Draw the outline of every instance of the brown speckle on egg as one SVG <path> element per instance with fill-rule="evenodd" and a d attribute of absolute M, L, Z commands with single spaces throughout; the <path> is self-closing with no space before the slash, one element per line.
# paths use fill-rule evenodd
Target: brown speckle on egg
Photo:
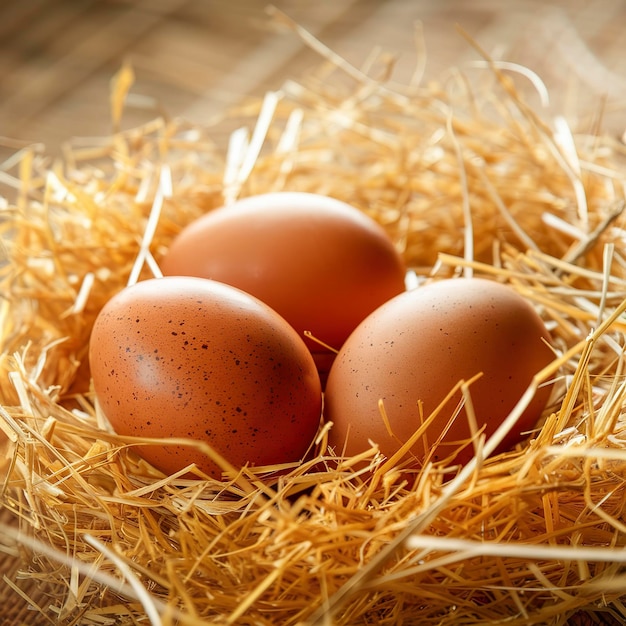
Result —
<path fill-rule="evenodd" d="M 317 431 L 321 409 L 321 386 L 314 362 L 303 341 L 289 324 L 265 304 L 238 289 L 206 279 L 186 277 L 169 277 L 141 282 L 119 293 L 104 307 L 95 323 L 90 344 L 90 362 L 95 391 L 104 413 L 118 434 L 163 438 L 184 437 L 206 441 L 235 466 L 276 464 L 297 461 L 304 455 Z M 219 470 L 204 454 L 189 446 L 146 446 L 140 448 L 141 456 L 163 471 L 170 474 L 192 463 L 212 475 L 219 475 Z"/>

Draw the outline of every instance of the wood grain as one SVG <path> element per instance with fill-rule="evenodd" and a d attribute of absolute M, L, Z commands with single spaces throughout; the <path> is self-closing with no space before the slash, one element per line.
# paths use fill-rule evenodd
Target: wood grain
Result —
<path fill-rule="evenodd" d="M 294 33 L 277 30 L 267 15 L 265 0 L 26 0 L 0 3 L 0 134 L 20 140 L 43 142 L 54 152 L 69 137 L 107 134 L 111 131 L 108 99 L 110 79 L 126 59 L 133 63 L 138 79 L 133 93 L 147 97 L 153 109 L 128 109 L 125 120 L 129 126 L 163 110 L 198 122 L 251 94 L 260 95 L 267 89 L 277 89 L 285 78 L 295 77 L 320 60 Z M 575 123 L 588 123 L 608 100 L 604 121 L 611 133 L 624 131 L 623 105 L 626 101 L 626 3 L 622 0 L 553 0 L 546 2 L 515 0 L 334 0 L 330 1 L 276 0 L 275 5 L 350 62 L 360 65 L 376 45 L 397 55 L 395 79 L 404 80 L 417 64 L 416 31 L 420 29 L 427 52 L 424 80 L 441 77 L 451 66 L 465 68 L 480 55 L 458 31 L 457 24 L 494 58 L 521 63 L 538 73 L 549 86 L 554 110 L 565 114 Z"/>

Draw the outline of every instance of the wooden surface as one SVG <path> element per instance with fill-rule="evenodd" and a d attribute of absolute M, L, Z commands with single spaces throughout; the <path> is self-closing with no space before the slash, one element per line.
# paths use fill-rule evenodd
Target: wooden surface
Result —
<path fill-rule="evenodd" d="M 138 77 L 124 122 L 130 126 L 163 111 L 199 122 L 250 94 L 258 95 L 319 62 L 319 57 L 291 31 L 277 28 L 267 14 L 264 0 L 0 0 L 0 135 L 29 142 L 44 142 L 52 152 L 70 137 L 110 134 L 109 81 L 125 60 L 130 61 Z M 518 62 L 539 73 L 550 89 L 553 108 L 584 125 L 604 106 L 604 122 L 609 130 L 622 133 L 626 124 L 623 114 L 626 90 L 626 2 L 621 0 L 381 0 L 277 0 L 273 4 L 355 66 L 362 64 L 377 45 L 398 56 L 395 78 L 405 80 L 424 59 L 415 40 L 425 43 L 425 80 L 442 77 L 452 65 L 472 72 L 468 64 L 480 57 L 458 30 L 457 24 L 495 59 Z"/>
<path fill-rule="evenodd" d="M 126 60 L 131 63 L 137 77 L 123 125 L 130 126 L 160 114 L 180 115 L 198 123 L 249 95 L 262 95 L 265 90 L 279 88 L 285 78 L 295 78 L 321 59 L 292 30 L 279 28 L 267 15 L 265 0 L 0 0 L 0 138 L 0 148 L 7 152 L 27 142 L 42 142 L 54 154 L 69 137 L 110 134 L 109 80 Z M 520 63 L 537 73 L 549 87 L 553 111 L 564 114 L 581 129 L 595 121 L 602 110 L 604 129 L 621 137 L 626 127 L 626 2 L 619 0 L 553 0 L 546 2 L 506 0 L 275 0 L 275 6 L 352 64 L 361 65 L 377 45 L 398 56 L 394 79 L 407 80 L 425 59 L 424 80 L 441 79 L 453 65 L 469 72 L 480 55 L 459 32 L 458 26 L 495 59 Z M 9 606 L 0 617 L 0 624 L 36 624 L 36 614 L 15 594 L 15 606 Z M 11 580 L 20 579 L 19 561 L 10 554 L 0 554 L 0 568 Z M 426 57 L 419 52 L 425 44 Z"/>

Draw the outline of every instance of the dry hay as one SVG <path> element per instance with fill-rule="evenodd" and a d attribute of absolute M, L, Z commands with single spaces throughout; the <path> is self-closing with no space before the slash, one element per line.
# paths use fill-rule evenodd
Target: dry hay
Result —
<path fill-rule="evenodd" d="M 203 127 L 161 118 L 96 142 L 70 144 L 63 163 L 51 162 L 37 146 L 28 146 L 0 170 L 6 198 L 1 223 L 6 263 L 2 267 L 1 426 L 8 438 L 1 501 L 15 522 L 3 525 L 2 549 L 22 554 L 24 579 L 6 580 L 8 593 L 28 597 L 29 584 L 40 583 L 49 595 L 32 602 L 36 623 L 81 624 L 560 624 L 581 615 L 624 620 L 625 567 L 626 383 L 623 376 L 626 280 L 623 144 L 600 133 L 575 135 L 562 120 L 547 120 L 527 106 L 516 89 L 516 76 L 493 65 L 469 77 L 457 71 L 438 84 L 398 86 L 371 77 L 386 73 L 382 57 L 361 71 L 330 56 L 308 76 Z M 419 279 L 462 273 L 484 275 L 510 284 L 536 306 L 554 336 L 555 361 L 532 382 L 553 385 L 552 401 L 536 430 L 515 450 L 483 461 L 504 431 L 488 441 L 476 440 L 477 457 L 452 478 L 444 466 L 427 466 L 410 476 L 372 450 L 364 455 L 369 472 L 353 459 L 338 460 L 325 450 L 326 431 L 321 429 L 312 460 L 277 474 L 226 468 L 224 482 L 159 475 L 133 455 L 133 440 L 110 433 L 94 407 L 85 359 L 91 324 L 105 301 L 126 284 L 158 273 L 158 261 L 174 235 L 193 218 L 236 197 L 278 189 L 306 190 L 338 197 L 364 210 L 385 226 Z M 133 78 L 126 67 L 113 85 L 115 119 Z M 211 139 L 231 124 L 240 125 L 226 150 Z"/>

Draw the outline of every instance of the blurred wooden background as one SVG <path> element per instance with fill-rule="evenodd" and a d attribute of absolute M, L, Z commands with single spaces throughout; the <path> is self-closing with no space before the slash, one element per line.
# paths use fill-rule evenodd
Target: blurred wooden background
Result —
<path fill-rule="evenodd" d="M 109 81 L 125 60 L 130 61 L 138 78 L 125 120 L 127 125 L 155 115 L 158 109 L 199 122 L 247 95 L 278 88 L 282 81 L 319 62 L 319 58 L 291 31 L 277 29 L 266 13 L 267 0 L 0 0 L 0 136 L 27 142 L 44 142 L 53 153 L 68 137 L 110 134 Z M 436 78 L 452 66 L 462 67 L 479 56 L 455 28 L 457 23 L 494 58 L 521 63 L 539 74 L 550 88 L 553 107 L 581 125 L 604 108 L 604 126 L 611 132 L 622 133 L 626 125 L 623 114 L 626 95 L 626 0 L 275 0 L 273 4 L 350 62 L 360 65 L 376 45 L 398 55 L 397 74 L 400 80 L 414 70 L 416 61 L 416 32 L 422 31 L 427 54 L 425 79 Z"/>

